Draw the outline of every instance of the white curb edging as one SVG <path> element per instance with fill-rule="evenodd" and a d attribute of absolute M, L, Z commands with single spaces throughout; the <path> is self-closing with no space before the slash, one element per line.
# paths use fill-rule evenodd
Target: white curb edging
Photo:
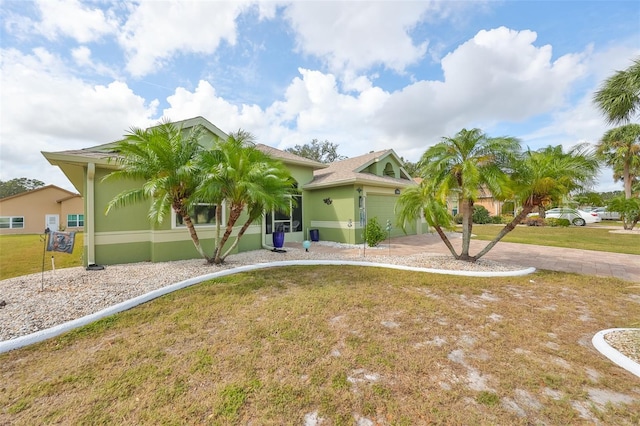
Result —
<path fill-rule="evenodd" d="M 595 348 L 606 357 L 619 366 L 625 369 L 640 378 L 640 364 L 629 358 L 608 344 L 604 337 L 608 333 L 616 331 L 627 331 L 629 330 L 636 331 L 640 329 L 632 328 L 613 328 L 600 331 L 592 338 L 592 343 Z"/>
<path fill-rule="evenodd" d="M 492 277 L 521 276 L 533 273 L 536 269 L 532 267 L 521 270 L 507 271 L 482 272 L 450 270 L 423 268 L 380 263 L 355 261 L 321 260 L 293 260 L 291 261 L 280 261 L 243 266 L 203 275 L 189 279 L 157 289 L 145 294 L 71 321 L 13 339 L 0 342 L 0 353 L 6 352 L 43 341 L 117 313 L 124 311 L 175 291 L 209 280 L 238 273 L 275 267 L 291 266 L 335 265 L 368 266 L 422 272 L 463 276 Z"/>

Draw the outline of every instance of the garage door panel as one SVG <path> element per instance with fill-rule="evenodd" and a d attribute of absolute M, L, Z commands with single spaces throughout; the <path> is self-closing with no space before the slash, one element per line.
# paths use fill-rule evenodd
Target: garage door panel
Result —
<path fill-rule="evenodd" d="M 380 195 L 368 195 L 366 199 L 367 215 L 368 219 L 376 218 L 383 228 L 386 227 L 387 220 L 391 221 L 392 230 L 391 235 L 392 237 L 404 235 L 402 229 L 396 226 L 396 219 L 394 211 L 396 202 L 398 197 L 394 196 Z"/>

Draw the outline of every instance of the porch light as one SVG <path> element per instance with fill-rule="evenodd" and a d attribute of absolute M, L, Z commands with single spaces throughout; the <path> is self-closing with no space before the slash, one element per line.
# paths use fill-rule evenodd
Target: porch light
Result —
<path fill-rule="evenodd" d="M 396 188 L 394 192 L 395 192 L 395 195 L 400 195 L 401 191 L 399 188 Z"/>
<path fill-rule="evenodd" d="M 332 204 L 332 199 L 330 198 L 325 198 L 323 201 L 325 204 L 330 205 Z"/>

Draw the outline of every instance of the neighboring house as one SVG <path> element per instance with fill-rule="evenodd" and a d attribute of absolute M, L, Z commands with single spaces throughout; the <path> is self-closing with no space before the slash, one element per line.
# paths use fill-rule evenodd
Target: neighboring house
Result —
<path fill-rule="evenodd" d="M 504 202 L 498 200 L 494 198 L 491 192 L 486 188 L 482 187 L 480 190 L 480 194 L 478 198 L 474 203 L 475 206 L 482 206 L 486 208 L 491 216 L 500 216 Z"/>
<path fill-rule="evenodd" d="M 82 231 L 84 226 L 84 205 L 80 195 L 53 185 L 49 185 L 0 199 L 0 234 L 42 234 L 47 227 L 52 231 L 62 230 L 73 231 Z"/>
<path fill-rule="evenodd" d="M 362 241 L 360 215 L 376 216 L 383 225 L 394 217 L 392 212 L 399 192 L 405 186 L 413 184 L 408 175 L 401 167 L 402 163 L 393 151 L 383 151 L 327 165 L 258 143 L 257 148 L 284 163 L 297 183 L 301 193 L 293 197 L 291 213 L 266 212 L 261 222 L 248 227 L 236 250 L 245 251 L 271 247 L 273 230 L 286 231 L 286 242 L 309 240 L 311 228 L 324 240 L 353 243 Z M 111 180 L 103 181 L 104 177 L 116 169 L 114 149 L 118 141 L 85 149 L 42 153 L 51 164 L 59 167 L 83 196 L 85 204 L 85 263 L 112 264 L 145 261 L 164 261 L 195 258 L 199 256 L 184 225 L 174 212 L 160 224 L 152 224 L 148 218 L 149 202 L 142 202 L 104 214 L 108 202 L 121 191 L 142 182 Z M 206 251 L 212 255 L 215 233 L 215 211 L 212 205 L 200 205 L 193 214 L 201 243 Z M 174 123 L 186 130 L 197 125 L 203 126 L 206 135 L 200 140 L 203 146 L 210 147 L 216 138 L 227 138 L 226 134 L 201 116 Z M 400 235 L 394 223 L 393 235 Z M 242 219 L 231 238 L 236 236 Z M 223 223 L 228 212 L 223 212 Z"/>

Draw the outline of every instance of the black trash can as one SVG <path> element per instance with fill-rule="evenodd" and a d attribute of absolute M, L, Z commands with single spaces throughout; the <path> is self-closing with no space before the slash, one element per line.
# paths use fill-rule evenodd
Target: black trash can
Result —
<path fill-rule="evenodd" d="M 320 241 L 319 240 L 319 230 L 317 229 L 310 229 L 309 232 L 311 241 L 316 242 Z"/>

